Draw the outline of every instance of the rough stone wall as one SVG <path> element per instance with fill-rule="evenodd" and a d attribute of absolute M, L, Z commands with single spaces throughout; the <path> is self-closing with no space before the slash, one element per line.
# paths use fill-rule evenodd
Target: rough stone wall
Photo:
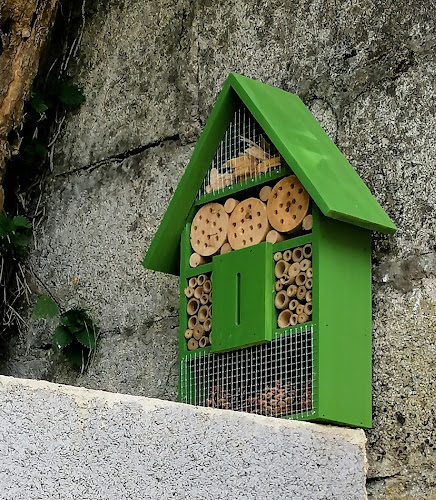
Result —
<path fill-rule="evenodd" d="M 161 400 L 107 393 L 37 381 L 28 381 L 0 376 L 0 451 L 2 458 L 0 485 L 3 500 L 54 499 L 191 499 L 260 499 L 325 500 L 329 499 L 366 500 L 365 475 L 366 469 L 365 436 L 363 431 L 281 420 L 247 414 L 195 407 Z"/>
<path fill-rule="evenodd" d="M 86 3 L 84 33 L 71 69 L 72 76 L 83 85 L 88 99 L 78 112 L 68 116 L 56 146 L 53 171 L 43 197 L 47 215 L 38 228 L 30 261 L 37 287 L 47 287 L 65 308 L 82 304 L 101 325 L 100 345 L 88 373 L 79 376 L 44 348 L 50 340 L 50 329 L 31 322 L 28 333 L 13 343 L 2 373 L 174 400 L 176 392 L 177 279 L 146 271 L 139 265 L 228 72 L 235 71 L 300 95 L 400 229 L 394 237 L 375 235 L 373 256 L 374 428 L 368 432 L 369 496 L 374 499 L 431 498 L 435 493 L 435 385 L 436 277 L 435 216 L 436 184 L 433 170 L 436 143 L 433 89 L 435 76 L 434 43 L 434 11 L 426 1 L 306 1 L 295 2 L 213 1 L 140 2 L 116 1 Z"/>

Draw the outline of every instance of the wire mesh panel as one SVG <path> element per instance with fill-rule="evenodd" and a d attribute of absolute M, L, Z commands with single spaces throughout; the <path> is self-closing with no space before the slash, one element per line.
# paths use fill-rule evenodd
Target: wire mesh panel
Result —
<path fill-rule="evenodd" d="M 313 395 L 313 327 L 304 326 L 280 336 L 276 336 L 271 342 L 224 353 L 195 356 L 188 354 L 181 362 L 181 379 L 182 400 L 189 404 L 254 413 L 271 416 L 282 417 L 303 414 L 309 415 L 314 412 Z"/>
<path fill-rule="evenodd" d="M 211 193 L 218 193 L 228 186 L 264 176 L 270 175 L 280 167 L 281 159 L 276 149 L 247 108 L 241 106 L 234 114 L 233 118 L 221 141 L 198 194 L 198 198 Z"/>

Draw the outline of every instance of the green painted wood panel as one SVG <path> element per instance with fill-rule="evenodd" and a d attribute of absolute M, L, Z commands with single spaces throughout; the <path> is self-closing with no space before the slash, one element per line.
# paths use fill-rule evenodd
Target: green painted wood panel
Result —
<path fill-rule="evenodd" d="M 271 314 L 272 308 L 272 285 L 271 263 L 272 247 L 270 243 L 265 242 L 213 258 L 213 297 L 212 316 L 213 320 L 212 337 L 212 352 L 218 352 L 247 346 L 270 340 L 272 336 Z"/>
<path fill-rule="evenodd" d="M 371 332 L 371 236 L 370 231 L 328 218 L 320 214 L 319 231 L 314 232 L 314 247 L 316 256 L 313 261 L 314 271 L 314 306 L 318 305 L 313 318 L 318 325 L 318 396 L 319 418 L 325 421 L 337 422 L 360 427 L 371 427 Z"/>

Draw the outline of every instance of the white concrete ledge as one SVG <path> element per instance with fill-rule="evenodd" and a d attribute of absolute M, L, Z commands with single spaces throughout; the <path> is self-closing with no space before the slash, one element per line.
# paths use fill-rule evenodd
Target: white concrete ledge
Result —
<path fill-rule="evenodd" d="M 89 390 L 39 381 L 18 379 L 0 376 L 0 490 L 2 499 L 93 499 L 255 499 L 324 500 L 328 499 L 359 500 L 366 498 L 365 483 L 366 467 L 364 431 L 288 421 L 228 411 L 200 408 L 153 399 Z"/>

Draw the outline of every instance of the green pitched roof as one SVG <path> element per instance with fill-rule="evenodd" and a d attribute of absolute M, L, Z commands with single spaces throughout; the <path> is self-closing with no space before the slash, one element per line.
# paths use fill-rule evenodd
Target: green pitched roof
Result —
<path fill-rule="evenodd" d="M 231 72 L 227 79 L 195 148 L 191 159 L 171 201 L 143 262 L 146 268 L 178 275 L 179 266 L 180 236 L 197 194 L 221 140 L 231 120 L 239 97 L 265 132 L 285 161 L 294 172 L 324 215 L 338 220 L 385 233 L 394 233 L 397 229 L 364 183 L 300 99 L 296 95 Z"/>

